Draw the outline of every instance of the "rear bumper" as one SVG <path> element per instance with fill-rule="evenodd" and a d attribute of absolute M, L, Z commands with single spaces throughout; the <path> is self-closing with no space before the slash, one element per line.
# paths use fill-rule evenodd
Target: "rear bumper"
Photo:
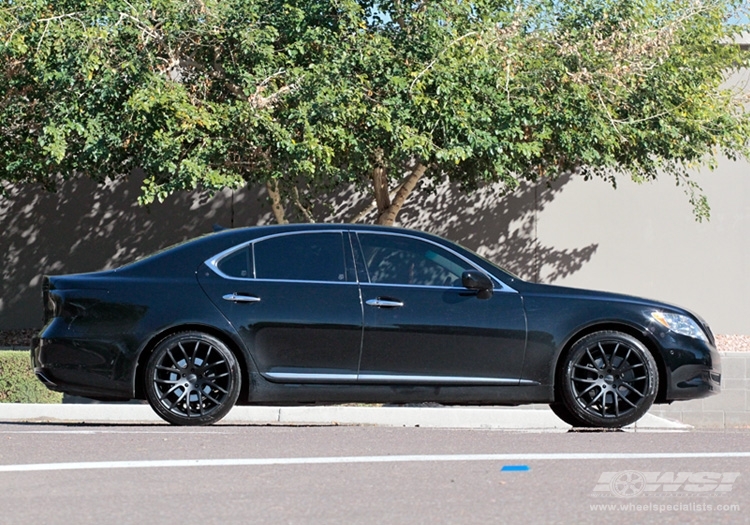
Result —
<path fill-rule="evenodd" d="M 45 386 L 51 390 L 74 395 L 100 399 L 111 399 L 126 400 L 132 398 L 132 382 L 125 380 L 118 381 L 114 377 L 117 373 L 117 359 L 105 359 L 101 353 L 96 351 L 97 342 L 83 342 L 79 340 L 49 339 L 35 337 L 32 342 L 31 355 L 31 365 L 36 376 Z"/>

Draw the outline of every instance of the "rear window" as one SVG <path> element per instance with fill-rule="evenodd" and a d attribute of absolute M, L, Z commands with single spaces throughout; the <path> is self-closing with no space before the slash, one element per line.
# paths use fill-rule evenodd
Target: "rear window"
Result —
<path fill-rule="evenodd" d="M 309 233 L 283 235 L 256 242 L 253 249 L 256 279 L 265 279 L 342 282 L 348 280 L 345 268 L 343 236 L 340 232 L 317 232 Z"/>

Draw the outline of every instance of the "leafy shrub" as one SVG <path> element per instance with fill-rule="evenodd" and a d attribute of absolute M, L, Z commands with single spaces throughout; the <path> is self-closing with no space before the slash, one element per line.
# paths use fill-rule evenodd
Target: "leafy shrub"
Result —
<path fill-rule="evenodd" d="M 35 376 L 32 370 L 28 351 L 11 351 L 0 351 L 0 403 L 60 403 L 62 399 L 62 394 L 47 389 Z"/>

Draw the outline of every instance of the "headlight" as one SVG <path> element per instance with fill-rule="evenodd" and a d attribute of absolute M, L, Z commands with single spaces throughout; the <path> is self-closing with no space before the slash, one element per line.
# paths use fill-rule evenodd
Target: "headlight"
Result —
<path fill-rule="evenodd" d="M 658 311 L 655 311 L 650 314 L 654 320 L 672 331 L 682 335 L 699 339 L 708 342 L 706 334 L 693 319 L 685 315 Z"/>

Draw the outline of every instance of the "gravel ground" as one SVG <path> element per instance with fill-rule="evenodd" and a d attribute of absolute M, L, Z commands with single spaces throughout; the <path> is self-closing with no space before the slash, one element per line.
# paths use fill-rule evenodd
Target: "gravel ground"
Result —
<path fill-rule="evenodd" d="M 716 335 L 717 349 L 721 351 L 729 352 L 733 351 L 738 352 L 750 352 L 750 335 Z"/>
<path fill-rule="evenodd" d="M 29 329 L 27 330 L 8 330 L 4 331 L 0 330 L 0 348 L 9 348 L 24 349 L 30 347 L 32 337 L 39 331 L 35 329 Z M 726 352 L 750 352 L 750 335 L 717 335 L 716 338 L 718 350 Z"/>

